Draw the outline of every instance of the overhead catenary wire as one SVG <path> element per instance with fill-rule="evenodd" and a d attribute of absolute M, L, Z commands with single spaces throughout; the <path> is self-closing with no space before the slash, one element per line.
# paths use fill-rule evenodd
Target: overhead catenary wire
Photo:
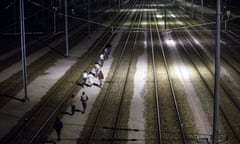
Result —
<path fill-rule="evenodd" d="M 118 32 L 129 32 L 125 30 L 129 29 L 128 28 L 128 26 L 120 27 L 114 27 L 114 26 L 101 23 L 100 23 L 93 21 L 78 17 L 77 16 L 67 15 L 67 17 L 78 20 L 86 22 L 93 24 L 99 25 L 105 27 L 109 27 L 113 29 L 118 29 L 117 33 Z M 182 26 L 168 29 L 167 31 L 180 31 L 186 28 L 196 27 L 200 26 L 204 26 L 216 24 L 215 20 L 210 22 L 203 23 L 192 25 Z M 26 0 L 30 3 L 34 5 L 42 8 L 52 13 L 55 13 L 60 16 L 65 16 L 65 14 L 60 12 L 56 12 L 56 11 L 43 6 L 43 5 L 40 4 L 31 0 Z M 136 31 L 134 32 L 138 32 L 149 31 L 148 29 L 142 28 L 133 28 L 135 27 L 131 28 Z M 3 31 L 17 24 L 17 22 L 15 22 L 2 28 L 0 30 L 1 31 Z M 24 18 L 26 20 L 28 20 L 33 17 L 39 14 L 39 13 L 43 11 L 41 10 L 29 16 Z M 228 20 L 229 21 L 235 20 L 240 18 L 240 16 L 233 16 L 235 17 Z M 165 28 L 159 31 L 162 32 L 166 32 Z M 158 31 L 153 28 L 152 31 Z M 14 0 L 13 5 L 15 1 L 16 3 L 16 0 Z M 220 21 L 223 22 L 224 22 L 224 20 Z M 198 30 L 195 30 L 195 31 L 199 31 Z M 203 30 L 199 30 L 200 31 L 202 31 Z M 214 31 L 216 30 L 211 30 Z M 2 33 L 4 32 L 0 32 Z"/>
<path fill-rule="evenodd" d="M 118 32 L 129 32 L 125 30 L 127 30 L 130 28 L 127 26 L 116 27 L 114 26 L 105 24 L 90 20 L 86 19 L 71 15 L 67 15 L 67 17 L 77 20 L 78 20 L 101 26 L 109 28 L 109 27 L 114 29 L 118 29 Z M 204 26 L 216 24 L 216 21 L 212 21 L 204 23 L 183 26 L 172 28 L 167 29 L 168 32 L 169 31 L 179 31 L 188 28 L 196 27 L 200 26 Z M 51 9 L 47 8 L 36 2 L 34 2 L 31 0 L 26 0 L 29 2 L 37 6 L 41 7 L 46 10 L 52 13 L 56 12 L 55 11 Z M 132 30 L 135 30 L 137 32 L 145 31 L 149 31 L 149 29 L 143 28 L 132 27 Z M 165 29 L 158 29 L 158 30 L 153 28 L 152 31 L 155 31 L 166 32 L 166 31 Z M 60 12 L 55 13 L 60 16 L 65 16 L 65 14 Z M 240 17 L 240 16 L 237 16 L 228 20 L 232 20 L 239 19 Z M 224 22 L 224 20 L 220 21 L 223 22 Z M 195 31 L 197 31 L 196 29 Z"/>
<path fill-rule="evenodd" d="M 6 26 L 5 26 L 0 29 L 0 33 L 4 33 L 4 31 L 12 27 L 13 26 L 17 25 L 18 24 L 20 23 L 18 22 L 14 22 L 10 24 L 9 24 Z M 41 10 L 38 11 L 33 14 L 26 17 L 24 17 L 25 22 L 26 21 L 37 15 L 43 11 Z"/>

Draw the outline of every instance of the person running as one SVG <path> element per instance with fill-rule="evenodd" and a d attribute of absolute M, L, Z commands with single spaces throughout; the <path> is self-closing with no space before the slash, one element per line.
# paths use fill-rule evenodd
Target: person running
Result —
<path fill-rule="evenodd" d="M 88 97 L 86 93 L 83 91 L 81 97 L 80 101 L 82 102 L 83 109 L 83 113 L 85 113 L 87 106 Z"/>

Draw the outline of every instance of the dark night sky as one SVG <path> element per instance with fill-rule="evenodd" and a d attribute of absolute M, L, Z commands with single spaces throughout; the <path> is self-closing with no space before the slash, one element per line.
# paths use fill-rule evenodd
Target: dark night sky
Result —
<path fill-rule="evenodd" d="M 9 26 L 14 25 L 15 22 L 18 22 L 19 12 L 19 0 L 0 0 L 0 16 L 1 20 L 0 25 L 0 33 L 4 33 L 6 28 L 4 27 L 11 27 Z M 31 20 L 28 21 L 35 21 L 33 22 L 40 21 L 39 17 L 45 17 L 43 18 L 47 20 L 45 21 L 49 21 L 50 20 L 46 18 L 52 18 L 51 13 L 47 12 L 43 13 L 41 8 L 29 3 L 29 2 L 25 0 L 25 16 L 31 17 Z M 240 5 L 240 0 L 226 0 L 226 2 L 223 0 L 222 5 L 223 7 L 226 3 L 228 9 L 229 7 L 233 13 L 240 13 L 239 7 Z M 44 0 L 44 7 L 51 9 L 51 1 L 53 0 Z M 211 4 L 210 4 L 212 8 L 216 6 L 216 4 L 214 4 L 217 0 L 212 1 L 208 0 L 204 0 L 204 4 L 207 5 L 206 3 L 208 2 L 209 4 L 211 1 Z M 43 1 L 41 0 L 30 0 L 32 1 L 40 3 Z M 202 1 L 200 0 L 193 0 L 196 2 L 198 1 L 198 3 Z M 30 16 L 34 14 L 32 13 L 39 13 L 34 16 Z M 191 2 L 191 0 L 187 0 L 190 2 Z M 16 2 L 16 4 L 13 3 Z M 107 1 L 109 0 L 104 0 Z"/>

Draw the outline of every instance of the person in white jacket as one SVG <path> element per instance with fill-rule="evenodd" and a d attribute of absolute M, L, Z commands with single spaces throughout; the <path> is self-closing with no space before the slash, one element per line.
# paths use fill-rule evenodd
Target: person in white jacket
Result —
<path fill-rule="evenodd" d="M 100 63 L 101 67 L 103 67 L 105 58 L 104 55 L 104 53 L 101 53 L 100 58 Z"/>
<path fill-rule="evenodd" d="M 88 86 L 91 87 L 92 87 L 92 86 L 94 83 L 94 77 L 92 73 L 88 73 Z"/>

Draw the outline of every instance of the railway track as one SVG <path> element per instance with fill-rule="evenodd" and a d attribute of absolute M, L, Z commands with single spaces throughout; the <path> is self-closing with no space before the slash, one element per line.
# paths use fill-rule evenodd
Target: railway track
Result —
<path fill-rule="evenodd" d="M 115 143 L 121 141 L 131 141 L 131 139 L 126 139 L 127 135 L 122 133 L 122 131 L 132 131 L 125 126 L 123 118 L 128 112 L 125 110 L 129 107 L 125 104 L 127 100 L 126 95 L 127 84 L 133 57 L 134 57 L 134 50 L 136 47 L 136 41 L 138 33 L 133 33 L 130 27 L 127 33 L 124 33 L 119 45 L 123 45 L 117 47 L 122 49 L 115 53 L 119 54 L 113 65 L 111 77 L 109 81 L 112 83 L 108 84 L 102 93 L 99 97 L 102 97 L 98 109 L 95 114 L 95 118 L 90 122 L 91 127 L 90 129 L 86 128 L 85 133 L 81 137 L 80 143 L 96 143 L 94 142 L 101 143 Z M 132 25 L 133 27 L 135 22 L 139 24 L 141 20 L 141 16 L 127 13 L 129 17 L 126 21 L 133 21 Z M 135 1 L 132 6 L 132 7 L 136 4 Z M 117 87 L 117 92 L 115 91 Z M 116 59 L 116 55 L 115 58 Z"/>
<path fill-rule="evenodd" d="M 63 39 L 66 37 L 62 34 L 53 34 L 49 35 L 43 36 L 39 38 L 36 38 L 32 41 L 30 43 L 27 47 L 28 56 L 29 55 L 35 52 L 41 51 L 41 49 L 48 48 L 51 50 L 46 54 L 42 56 L 32 63 L 28 65 L 27 69 L 28 83 L 28 84 L 32 82 L 36 77 L 40 75 L 55 62 L 64 55 L 65 51 L 65 42 Z M 22 73 L 21 69 L 16 73 L 12 75 L 12 76 L 0 83 L 1 88 L 0 93 L 1 96 L 0 107 L 2 107 L 6 104 L 23 89 L 22 82 Z M 83 38 L 85 35 L 82 31 L 86 26 L 87 25 L 82 22 L 77 28 L 75 23 L 74 26 L 70 25 L 69 38 L 70 41 L 69 48 L 71 48 L 78 43 L 79 39 Z M 21 54 L 17 53 L 12 56 L 2 61 L 0 65 L 0 71 L 1 71 L 18 61 L 20 59 L 20 55 Z M 18 100 L 24 101 L 24 99 L 18 99 L 17 97 L 17 101 Z"/>
<path fill-rule="evenodd" d="M 92 112 L 90 118 L 83 131 L 78 143 L 116 143 L 129 141 L 152 140 L 152 143 L 186 143 L 190 142 L 197 143 L 196 135 L 195 131 L 187 128 L 186 124 L 192 124 L 183 113 L 186 108 L 180 97 L 185 96 L 182 90 L 175 86 L 181 85 L 178 80 L 174 78 L 173 70 L 171 66 L 173 62 L 169 53 L 168 46 L 165 42 L 163 28 L 157 25 L 157 20 L 155 16 L 159 12 L 143 13 L 136 13 L 126 13 L 119 18 L 113 25 L 117 27 L 120 21 L 132 21 L 131 28 L 124 32 L 116 53 L 119 53 L 114 62 L 113 70 L 110 74 L 109 83 L 105 84 L 97 100 L 96 109 Z M 82 79 L 80 71 L 90 69 L 89 65 L 95 64 L 96 59 L 102 51 L 107 42 L 114 37 L 113 33 L 105 32 L 86 54 L 82 57 L 76 63 L 67 73 L 48 93 L 38 105 L 21 119 L 16 127 L 12 130 L 10 134 L 0 141 L 2 143 L 14 144 L 27 143 L 40 143 L 44 141 L 46 136 L 49 131 L 46 127 L 52 127 L 53 119 L 66 107 L 65 103 L 69 98 L 72 93 L 76 93 L 80 88 L 77 84 Z M 130 96 L 128 88 L 132 86 L 130 73 L 134 64 L 138 46 L 142 46 L 137 42 L 145 39 L 147 34 L 148 52 L 151 76 L 149 85 L 154 88 L 149 93 L 153 95 L 150 99 L 147 107 L 155 109 L 152 117 L 154 120 L 147 122 L 146 139 L 135 139 L 127 138 L 127 133 L 139 131 L 139 129 L 129 129 L 127 123 L 128 119 L 127 117 L 130 100 Z M 212 82 L 214 73 L 211 60 L 206 55 L 200 46 L 194 45 L 195 41 L 188 32 L 180 31 L 182 32 L 173 32 L 172 37 L 179 42 L 179 48 L 180 54 L 187 62 L 191 64 L 209 93 L 208 100 L 212 101 L 213 97 L 213 86 Z M 239 105 L 240 104 L 235 94 L 230 91 L 227 84 L 223 81 L 221 93 L 223 99 L 220 107 L 224 121 L 228 125 L 223 124 L 221 131 L 225 134 L 230 136 L 232 142 L 239 142 L 240 138 L 238 129 L 240 120 L 237 116 L 240 110 Z M 234 59 L 230 61 L 235 61 L 236 65 L 229 64 L 229 55 L 224 55 L 225 66 L 227 63 L 235 72 L 239 76 L 238 65 L 238 61 Z M 150 31 L 140 32 L 135 30 L 142 30 L 141 24 L 146 18 L 148 22 L 153 20 L 156 24 L 151 24 L 146 28 Z M 137 1 L 131 4 L 131 8 L 136 7 Z M 201 38 L 200 34 L 194 33 L 195 36 Z M 138 3 L 142 9 L 144 3 Z M 229 108 L 223 107 L 229 104 Z M 173 22 L 178 20 L 172 18 Z M 180 43 L 182 41 L 186 42 L 186 44 Z M 154 9 L 153 6 L 147 8 Z M 152 105 L 151 101 L 154 101 L 154 105 Z M 12 139 L 12 135 L 17 135 L 13 138 Z M 207 72 L 209 77 L 205 76 Z M 107 31 L 111 31 L 110 27 Z M 152 112 L 152 110 L 146 110 Z M 227 130 L 222 129 L 227 128 Z"/>
<path fill-rule="evenodd" d="M 179 33 L 181 32 L 176 33 L 176 38 L 182 46 L 181 46 L 186 55 L 182 57 L 187 57 L 192 64 L 195 69 L 200 76 L 202 80 L 205 84 L 213 99 L 213 86 L 209 77 L 210 74 L 212 80 L 214 79 L 214 75 L 213 64 L 211 64 L 211 60 L 208 60 L 209 58 L 206 53 L 201 46 L 194 44 L 196 43 L 193 38 L 192 40 L 193 35 L 188 32 L 181 31 L 183 32 Z M 229 127 L 231 132 L 230 132 L 224 128 L 221 128 L 221 132 L 226 136 L 227 135 L 229 136 L 232 142 L 234 142 L 239 141 L 238 130 L 236 129 L 237 125 L 240 121 L 233 117 L 239 112 L 239 102 L 237 102 L 236 97 L 231 91 L 231 89 L 228 89 L 229 85 L 224 81 L 222 76 L 221 86 L 222 90 L 221 91 L 221 96 L 223 100 L 221 102 L 220 110 L 223 118 L 226 119 L 222 123 L 226 122 Z M 202 70 L 204 66 L 206 70 L 208 70 L 209 74 L 207 78 L 205 77 L 206 73 L 206 72 L 203 74 Z M 225 54 L 224 52 L 223 55 L 223 61 L 226 61 Z M 185 39 L 186 43 L 184 44 L 180 42 L 184 39 L 183 38 Z M 195 34 L 197 38 L 201 38 L 202 37 L 198 35 L 200 34 Z M 226 63 L 223 63 L 223 67 L 227 68 Z M 226 128 L 226 124 L 221 124 L 225 126 L 220 126 Z M 209 47 L 204 47 L 210 50 L 212 49 Z M 230 69 L 231 65 L 228 67 L 228 71 Z M 199 67 L 201 66 L 201 70 Z"/>
<path fill-rule="evenodd" d="M 47 134 L 52 127 L 53 121 L 58 114 L 66 107 L 65 103 L 69 98 L 71 94 L 79 90 L 81 88 L 77 85 L 81 78 L 82 74 L 78 72 L 91 68 L 89 66 L 95 63 L 96 60 L 106 44 L 114 35 L 111 28 L 107 29 L 99 39 L 92 45 L 90 50 L 74 64 L 62 78 L 56 83 L 54 87 L 50 89 L 40 102 L 18 122 L 17 126 L 14 127 L 8 135 L 1 140 L 1 143 L 5 143 L 9 144 L 14 143 L 14 144 L 29 143 L 40 143 L 44 141 Z M 113 23 L 117 25 L 120 20 L 120 18 Z M 16 135 L 13 139 L 12 135 Z"/>
<path fill-rule="evenodd" d="M 229 122 L 233 120 L 234 119 L 230 120 L 229 118 L 233 118 L 235 114 L 237 114 L 239 110 L 239 109 L 236 104 L 236 102 L 232 100 L 232 96 L 229 93 L 224 87 L 225 86 L 221 84 L 223 90 L 221 90 L 221 97 L 225 97 L 223 101 L 224 101 L 221 105 L 220 109 L 222 113 L 222 115 L 230 127 L 233 132 L 233 134 L 237 137 L 238 130 L 235 129 L 236 125 L 235 126 L 236 122 L 233 123 L 235 123 L 234 126 L 232 122 Z M 198 72 L 200 76 L 204 82 L 206 86 L 211 94 L 211 95 L 213 99 L 213 85 L 209 83 L 209 76 L 207 79 L 204 75 L 202 71 L 201 73 L 201 69 L 199 69 L 199 66 L 202 65 L 200 61 L 205 61 L 205 58 L 201 57 L 200 60 L 197 61 L 196 58 L 197 60 L 196 56 L 192 56 L 191 52 L 185 48 L 186 53 L 188 58 L 190 59 L 194 59 L 194 62 L 192 62 L 195 68 Z M 229 112 L 224 112 L 225 107 L 226 105 L 231 106 L 231 107 L 235 105 L 238 110 L 235 112 L 232 111 L 232 110 L 236 108 L 231 108 L 232 113 L 234 113 L 230 116 L 226 116 L 230 114 Z M 225 128 L 221 128 L 223 129 L 221 130 L 223 134 L 228 135 L 226 134 L 230 132 L 226 132 L 226 130 L 222 130 Z M 212 81 L 214 76 L 214 75 L 210 70 L 209 73 L 211 76 Z M 203 63 L 203 67 L 204 65 L 209 71 L 209 67 L 207 66 Z M 229 103 L 229 98 L 231 101 L 233 101 Z M 236 140 L 239 141 L 239 140 L 240 139 Z M 181 37 L 183 37 L 182 35 Z M 227 96 L 228 98 L 226 98 Z M 206 72 L 205 73 L 206 75 Z"/>
<path fill-rule="evenodd" d="M 180 110 L 177 98 L 175 93 L 175 89 L 173 83 L 170 73 L 169 64 L 167 59 L 166 52 L 164 49 L 163 39 L 161 35 L 163 27 L 156 25 L 152 26 L 150 23 L 150 28 L 151 33 L 150 34 L 151 42 L 152 55 L 151 53 L 152 60 L 153 70 L 155 90 L 156 108 L 157 113 L 160 115 L 161 110 L 162 118 L 159 116 L 159 124 L 157 125 L 162 125 L 162 131 L 160 128 L 159 132 L 164 136 L 159 137 L 161 138 L 159 142 L 161 143 L 165 143 L 167 141 L 171 139 L 172 141 L 167 143 L 186 143 L 186 138 L 185 133 L 186 133 L 183 126 L 183 121 L 181 117 Z M 164 111 L 163 113 L 164 109 L 172 109 L 167 112 L 171 112 L 172 116 L 174 115 L 175 116 L 170 119 L 171 123 L 166 122 L 166 118 L 167 120 L 169 115 L 165 112 Z M 163 102 L 159 103 L 164 99 L 168 98 L 164 98 L 165 94 L 169 95 L 168 104 L 172 104 L 167 106 Z M 157 22 L 156 16 L 152 18 L 150 18 L 150 21 L 154 21 L 156 24 Z M 163 87 L 167 88 L 163 90 L 162 86 L 158 86 L 158 85 L 162 85 L 162 83 L 166 86 Z M 158 74 L 157 70 L 161 70 L 161 75 Z M 153 13 L 152 12 L 152 16 L 157 15 L 157 12 Z M 164 126 L 168 126 L 169 129 L 164 129 Z M 160 77 L 165 77 L 165 80 L 164 80 Z M 152 32 L 152 29 L 156 30 Z M 157 81 L 161 81 L 163 82 L 161 83 Z M 169 128 L 170 127 L 175 127 L 173 128 Z M 171 135 L 168 134 L 171 133 Z M 164 71 L 163 69 L 164 66 Z"/>

